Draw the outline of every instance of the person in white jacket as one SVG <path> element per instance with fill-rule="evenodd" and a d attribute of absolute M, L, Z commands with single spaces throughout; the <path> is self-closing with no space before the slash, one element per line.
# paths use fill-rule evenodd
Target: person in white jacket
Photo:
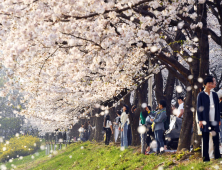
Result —
<path fill-rule="evenodd" d="M 127 105 L 124 105 L 123 107 L 123 111 L 121 115 L 121 119 L 120 117 L 121 123 L 119 128 L 121 131 L 121 147 L 127 148 L 128 146 L 127 132 L 128 128 L 128 120 L 127 122 L 129 110 Z"/>
<path fill-rule="evenodd" d="M 120 121 L 121 111 L 117 111 L 117 117 L 115 118 L 115 122 L 113 122 L 114 126 L 114 139 L 116 143 L 119 135 L 119 127 Z"/>

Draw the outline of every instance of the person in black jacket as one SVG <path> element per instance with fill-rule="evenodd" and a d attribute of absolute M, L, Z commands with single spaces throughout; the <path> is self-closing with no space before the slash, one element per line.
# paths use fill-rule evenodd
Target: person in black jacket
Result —
<path fill-rule="evenodd" d="M 213 88 L 213 78 L 212 76 L 208 76 L 204 81 L 205 88 L 204 91 L 203 91 L 198 94 L 197 101 L 197 112 L 200 129 L 202 131 L 203 149 L 203 162 L 210 161 L 209 154 L 209 135 L 210 131 L 213 135 L 214 151 L 214 158 L 216 159 L 220 158 L 219 145 L 219 126 L 221 125 L 220 118 L 220 112 L 219 99 L 217 93 L 216 93 L 210 90 Z"/>
<path fill-rule="evenodd" d="M 220 117 L 222 122 L 222 89 L 220 89 L 217 93 L 220 101 L 219 106 L 220 104 Z M 220 140 L 219 141 L 222 146 L 222 125 L 220 125 Z M 220 150 L 220 152 L 221 152 L 221 151 Z"/>

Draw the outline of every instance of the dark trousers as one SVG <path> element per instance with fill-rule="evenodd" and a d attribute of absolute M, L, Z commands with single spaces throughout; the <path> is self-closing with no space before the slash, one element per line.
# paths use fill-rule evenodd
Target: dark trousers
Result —
<path fill-rule="evenodd" d="M 128 127 L 127 134 L 128 145 L 131 145 L 132 141 L 131 127 L 129 123 Z"/>
<path fill-rule="evenodd" d="M 150 146 L 150 144 L 152 141 L 153 138 L 154 140 L 154 133 L 150 127 L 149 130 L 147 133 L 146 142 L 147 146 Z"/>
<path fill-rule="evenodd" d="M 166 143 L 166 141 L 164 133 L 166 132 L 163 132 L 163 139 L 164 145 L 168 145 Z"/>
<path fill-rule="evenodd" d="M 85 131 L 84 135 L 85 137 L 86 142 L 88 139 L 88 131 Z"/>
<path fill-rule="evenodd" d="M 203 146 L 203 159 L 204 163 L 206 161 L 210 161 L 209 154 L 209 133 L 211 132 L 202 132 Z M 221 157 L 220 155 L 219 146 L 219 131 L 218 133 L 217 131 L 215 136 L 213 136 L 214 150 L 214 158 L 217 159 Z M 211 126 L 211 131 L 214 131 L 215 133 L 214 129 L 216 128 L 213 126 Z"/>
<path fill-rule="evenodd" d="M 88 141 L 90 138 L 91 131 L 88 131 Z"/>
<path fill-rule="evenodd" d="M 163 135 L 164 131 L 165 130 L 158 130 L 156 131 L 155 132 L 155 138 L 157 142 L 157 153 L 161 152 L 160 151 L 160 148 L 163 147 L 164 147 Z"/>
<path fill-rule="evenodd" d="M 106 132 L 106 136 L 105 145 L 109 145 L 111 134 L 111 129 L 109 128 L 105 128 Z"/>

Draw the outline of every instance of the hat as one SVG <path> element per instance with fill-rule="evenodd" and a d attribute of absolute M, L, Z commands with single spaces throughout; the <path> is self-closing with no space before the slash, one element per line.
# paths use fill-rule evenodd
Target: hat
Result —
<path fill-rule="evenodd" d="M 222 98 L 222 89 L 221 89 L 217 92 L 219 99 Z"/>

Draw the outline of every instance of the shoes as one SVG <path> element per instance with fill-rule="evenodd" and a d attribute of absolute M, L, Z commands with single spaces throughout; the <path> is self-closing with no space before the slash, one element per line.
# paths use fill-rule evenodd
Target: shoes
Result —
<path fill-rule="evenodd" d="M 160 152 L 160 156 L 161 155 L 166 152 L 165 151 L 165 150 L 164 150 Z"/>
<path fill-rule="evenodd" d="M 153 151 L 147 151 L 146 150 L 145 155 L 149 155 L 155 152 Z"/>
<path fill-rule="evenodd" d="M 160 153 L 161 152 L 156 152 L 155 154 L 157 157 Z"/>
<path fill-rule="evenodd" d="M 155 153 L 152 149 L 149 153 L 150 154 Z"/>

